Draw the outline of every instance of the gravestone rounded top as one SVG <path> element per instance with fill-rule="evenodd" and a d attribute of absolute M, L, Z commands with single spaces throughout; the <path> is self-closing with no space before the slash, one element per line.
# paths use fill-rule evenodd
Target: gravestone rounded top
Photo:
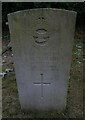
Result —
<path fill-rule="evenodd" d="M 56 33 L 56 38 L 59 39 L 58 36 L 60 35 L 57 35 L 61 28 L 60 26 L 62 25 L 62 28 L 64 24 L 66 25 L 68 21 L 69 27 L 69 28 L 73 26 L 70 26 L 72 21 L 74 24 L 74 21 L 76 17 L 76 12 L 63 9 L 47 8 L 38 8 L 34 9 L 29 9 L 16 12 L 8 14 L 8 19 L 11 24 L 13 24 L 12 28 L 14 28 L 11 31 L 15 30 L 17 33 L 19 37 L 20 32 L 21 30 L 23 34 L 25 30 L 25 33 L 33 38 L 35 44 L 40 45 L 38 46 L 43 46 L 48 45 L 48 42 L 50 42 L 50 38 L 52 38 Z M 30 30 L 27 29 L 31 28 L 30 29 Z M 64 30 L 63 28 L 62 30 Z"/>
<path fill-rule="evenodd" d="M 34 9 L 26 9 L 26 10 L 17 11 L 17 12 L 15 12 L 8 14 L 8 17 L 9 15 L 16 15 L 16 14 L 25 13 L 27 12 L 30 13 L 32 10 L 33 12 L 37 12 L 37 11 L 58 11 L 63 13 L 63 12 L 69 13 L 70 14 L 71 13 L 71 14 L 77 14 L 77 12 L 71 10 L 66 10 L 66 9 L 56 9 L 56 8 L 34 8 Z M 41 19 L 44 19 L 43 17 Z M 39 19 L 40 19 L 40 18 Z"/>

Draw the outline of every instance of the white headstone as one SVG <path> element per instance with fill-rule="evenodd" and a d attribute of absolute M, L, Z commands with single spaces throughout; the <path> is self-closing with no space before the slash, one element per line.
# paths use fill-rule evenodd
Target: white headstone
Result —
<path fill-rule="evenodd" d="M 9 25 L 10 29 L 10 33 L 13 50 L 16 75 L 18 89 L 19 93 L 19 97 L 22 109 L 35 110 L 49 110 L 64 109 L 66 105 L 66 103 L 68 84 L 69 74 L 71 62 L 72 50 L 75 26 L 76 12 L 65 10 L 59 9 L 43 8 L 45 9 L 40 8 L 42 9 L 33 9 L 21 11 L 9 14 L 8 17 Z"/>

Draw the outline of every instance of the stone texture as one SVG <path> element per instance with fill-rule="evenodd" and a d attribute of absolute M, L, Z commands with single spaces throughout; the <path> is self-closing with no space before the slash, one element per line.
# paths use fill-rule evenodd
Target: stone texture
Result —
<path fill-rule="evenodd" d="M 45 110 L 43 111 L 54 110 L 61 110 L 65 108 L 66 104 L 67 93 L 68 85 L 69 74 L 71 62 L 72 54 L 72 50 L 74 33 L 75 25 L 76 13 L 72 11 L 70 11 L 59 9 L 49 9 L 43 8 L 45 9 L 33 9 L 21 11 L 9 14 L 8 17 L 10 32 L 11 39 L 11 43 L 13 48 L 14 60 L 16 75 L 18 89 L 19 93 L 19 97 L 22 109 L 35 110 L 40 110 L 38 111 Z"/>

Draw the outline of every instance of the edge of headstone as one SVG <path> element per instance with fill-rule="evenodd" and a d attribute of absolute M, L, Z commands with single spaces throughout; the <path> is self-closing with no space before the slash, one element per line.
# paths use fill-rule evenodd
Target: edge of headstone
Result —
<path fill-rule="evenodd" d="M 65 11 L 71 13 L 77 14 L 77 12 L 75 11 L 63 9 L 51 8 L 35 8 L 33 9 L 29 9 L 18 11 L 11 13 L 10 12 L 7 16 L 18 14 L 20 13 L 29 11 L 30 13 L 30 11 L 43 10 L 49 10 L 47 9 L 52 10 L 61 11 Z"/>

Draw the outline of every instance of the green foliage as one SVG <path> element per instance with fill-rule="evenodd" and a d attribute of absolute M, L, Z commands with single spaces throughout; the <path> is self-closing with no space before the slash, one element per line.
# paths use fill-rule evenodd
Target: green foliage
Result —
<path fill-rule="evenodd" d="M 12 51 L 12 47 L 7 47 L 2 50 L 2 55 L 8 51 L 10 51 L 8 50 Z"/>

